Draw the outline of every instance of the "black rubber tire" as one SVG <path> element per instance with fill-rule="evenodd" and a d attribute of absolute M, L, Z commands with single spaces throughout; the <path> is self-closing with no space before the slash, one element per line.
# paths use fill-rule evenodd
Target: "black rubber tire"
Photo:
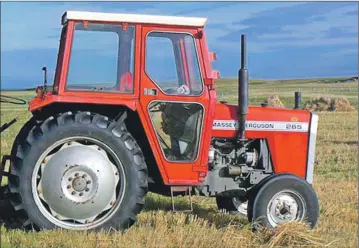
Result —
<path fill-rule="evenodd" d="M 14 163 L 12 162 L 17 160 L 16 159 L 17 150 L 22 140 L 25 140 L 29 133 L 31 129 L 41 122 L 35 119 L 35 117 L 31 117 L 22 127 L 19 132 L 16 136 L 13 143 L 11 151 L 11 165 Z"/>
<path fill-rule="evenodd" d="M 282 174 L 278 175 L 274 175 L 269 178 L 252 192 L 252 194 L 248 202 L 248 221 L 254 223 L 254 230 L 261 226 L 271 229 L 273 227 L 268 220 L 267 213 L 267 207 L 272 197 L 277 193 L 283 190 L 291 190 L 297 193 L 303 198 L 306 209 L 306 213 L 303 221 L 307 223 L 311 228 L 315 228 L 319 215 L 319 203 L 317 195 L 311 185 L 301 178 L 294 175 L 288 174 Z"/>
<path fill-rule="evenodd" d="M 21 211 L 24 215 L 23 225 L 32 227 L 38 230 L 59 228 L 55 224 L 49 221 L 41 212 L 38 208 L 35 202 L 32 194 L 31 179 L 34 167 L 38 159 L 45 150 L 56 141 L 69 137 L 78 136 L 90 137 L 98 140 L 110 147 L 120 159 L 123 165 L 126 178 L 126 191 L 122 201 L 119 207 L 113 215 L 100 226 L 92 229 L 95 230 L 125 230 L 135 223 L 137 214 L 143 209 L 145 197 L 148 190 L 148 176 L 147 167 L 141 150 L 132 136 L 127 130 L 122 118 L 120 123 L 110 120 L 106 117 L 101 115 L 88 112 L 78 112 L 74 114 L 70 112 L 59 114 L 55 117 L 49 117 L 44 121 L 33 126 L 27 135 L 18 140 L 17 147 L 13 148 L 16 153 L 15 159 L 10 169 L 11 176 L 9 182 L 9 187 L 11 194 L 11 198 L 15 209 Z"/>
<path fill-rule="evenodd" d="M 243 215 L 243 214 L 239 212 L 237 208 L 235 206 L 232 199 L 233 199 L 233 197 L 223 196 L 216 196 L 216 202 L 218 209 L 222 211 L 224 210 L 229 213 L 233 215 Z M 244 197 L 239 197 L 244 201 L 248 200 Z"/>

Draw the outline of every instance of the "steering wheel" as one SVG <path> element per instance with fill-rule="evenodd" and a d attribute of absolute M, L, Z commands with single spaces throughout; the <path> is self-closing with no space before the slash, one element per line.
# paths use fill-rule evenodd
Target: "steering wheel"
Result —
<path fill-rule="evenodd" d="M 182 85 L 177 89 L 177 93 L 182 95 L 186 95 L 190 94 L 190 90 L 188 86 L 184 85 Z"/>
<path fill-rule="evenodd" d="M 189 95 L 190 93 L 190 89 L 185 85 L 181 85 L 181 86 L 177 88 L 173 88 L 167 89 L 165 91 L 166 94 L 175 95 Z"/>

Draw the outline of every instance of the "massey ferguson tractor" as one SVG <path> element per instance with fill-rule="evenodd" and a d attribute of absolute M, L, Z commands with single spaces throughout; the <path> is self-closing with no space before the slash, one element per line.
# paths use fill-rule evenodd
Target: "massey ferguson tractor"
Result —
<path fill-rule="evenodd" d="M 293 221 L 305 221 L 311 228 L 316 225 L 319 213 L 318 197 L 312 187 L 318 115 L 305 110 L 268 107 L 264 104 L 257 106 L 248 106 L 248 72 L 246 66 L 246 36 L 241 36 L 241 68 L 238 74 L 238 104 L 229 104 L 223 101 L 218 102 L 214 82 L 220 75 L 212 69 L 211 63 L 217 56 L 208 50 L 204 29 L 206 18 L 201 18 L 67 11 L 62 17 L 62 29 L 54 81 L 51 89 L 47 84 L 47 70 L 44 66 L 44 85 L 36 88 L 36 96 L 28 103 L 32 118 L 22 127 L 15 140 L 10 155 L 3 158 L 10 160 L 9 172 L 1 170 L 2 176 L 8 176 L 8 184 L 4 192 L 13 205 L 23 226 L 39 230 L 60 228 L 74 230 L 124 230 L 134 224 L 145 203 L 145 197 L 148 191 L 171 197 L 174 211 L 174 199 L 177 195 L 215 197 L 219 210 L 246 215 L 253 225 L 273 228 L 282 223 Z"/>

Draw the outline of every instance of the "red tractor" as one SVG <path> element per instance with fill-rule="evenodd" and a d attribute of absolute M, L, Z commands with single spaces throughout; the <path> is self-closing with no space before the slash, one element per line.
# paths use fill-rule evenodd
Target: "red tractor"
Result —
<path fill-rule="evenodd" d="M 11 163 L 8 182 L 9 196 L 24 225 L 42 229 L 64 228 L 73 230 L 108 229 L 124 230 L 132 225 L 145 204 L 145 196 L 148 191 L 172 197 L 183 194 L 215 197 L 219 209 L 247 215 L 250 222 L 273 228 L 282 223 L 292 221 L 304 221 L 314 228 L 319 214 L 319 203 L 312 185 L 318 116 L 305 110 L 276 108 L 265 106 L 248 106 L 248 72 L 246 66 L 246 36 L 242 35 L 242 53 L 238 84 L 238 105 L 217 101 L 214 80 L 220 75 L 211 68 L 211 62 L 216 59 L 215 54 L 208 51 L 204 29 L 206 19 L 200 18 L 68 11 L 62 17 L 62 31 L 53 88 L 48 89 L 45 70 L 45 84 L 37 88 L 37 96 L 28 103 L 32 117 L 22 128 L 15 140 L 9 158 Z"/>

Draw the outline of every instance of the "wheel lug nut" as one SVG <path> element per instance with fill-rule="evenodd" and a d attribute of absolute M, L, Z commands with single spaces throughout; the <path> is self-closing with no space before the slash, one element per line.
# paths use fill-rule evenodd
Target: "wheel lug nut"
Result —
<path fill-rule="evenodd" d="M 73 190 L 71 194 L 74 195 L 77 193 L 74 191 Z"/>
<path fill-rule="evenodd" d="M 75 173 L 75 177 L 78 177 L 79 175 L 79 173 Z"/>
<path fill-rule="evenodd" d="M 73 180 L 71 176 L 68 180 L 68 181 L 72 181 Z"/>
<path fill-rule="evenodd" d="M 86 174 L 85 174 L 81 177 L 86 178 Z"/>
<path fill-rule="evenodd" d="M 83 193 L 80 193 L 79 196 L 83 196 Z"/>
<path fill-rule="evenodd" d="M 67 188 L 70 189 L 71 187 L 71 185 L 68 185 Z"/>
<path fill-rule="evenodd" d="M 88 188 L 86 188 L 85 191 L 87 192 L 91 189 Z"/>
<path fill-rule="evenodd" d="M 90 184 L 92 182 L 89 180 L 88 179 L 87 184 Z"/>

